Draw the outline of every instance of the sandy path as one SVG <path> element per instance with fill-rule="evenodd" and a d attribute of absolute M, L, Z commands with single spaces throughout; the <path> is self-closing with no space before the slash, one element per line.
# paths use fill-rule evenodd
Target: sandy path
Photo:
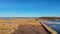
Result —
<path fill-rule="evenodd" d="M 11 34 L 48 34 L 45 30 L 41 25 L 19 25 L 17 29 L 18 30 L 16 30 Z"/>

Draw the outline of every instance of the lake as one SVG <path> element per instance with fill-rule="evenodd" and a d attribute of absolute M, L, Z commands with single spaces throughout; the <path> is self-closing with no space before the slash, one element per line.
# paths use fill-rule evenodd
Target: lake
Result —
<path fill-rule="evenodd" d="M 47 25 L 57 32 L 59 34 L 60 34 L 60 23 L 59 25 L 60 21 L 60 20 L 49 20 L 48 22 L 50 23 L 51 22 L 55 24 L 45 24 Z"/>

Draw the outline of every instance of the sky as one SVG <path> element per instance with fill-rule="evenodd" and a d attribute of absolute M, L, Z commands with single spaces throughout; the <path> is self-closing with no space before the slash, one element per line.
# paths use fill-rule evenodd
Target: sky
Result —
<path fill-rule="evenodd" d="M 0 0 L 0 17 L 36 17 L 49 16 L 56 16 L 60 17 L 60 0 Z"/>

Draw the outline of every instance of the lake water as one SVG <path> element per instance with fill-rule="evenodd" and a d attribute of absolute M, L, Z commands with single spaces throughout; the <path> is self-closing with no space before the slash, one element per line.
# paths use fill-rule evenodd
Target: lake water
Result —
<path fill-rule="evenodd" d="M 60 34 L 60 24 L 48 24 L 48 26 L 52 28 L 54 30 Z"/>
<path fill-rule="evenodd" d="M 47 20 L 50 22 L 60 22 L 60 20 Z"/>
<path fill-rule="evenodd" d="M 49 22 L 53 22 L 54 24 L 47 24 L 47 25 L 57 32 L 59 33 L 57 34 L 60 34 L 60 24 L 55 24 L 56 23 L 60 23 L 60 20 L 49 20 Z"/>

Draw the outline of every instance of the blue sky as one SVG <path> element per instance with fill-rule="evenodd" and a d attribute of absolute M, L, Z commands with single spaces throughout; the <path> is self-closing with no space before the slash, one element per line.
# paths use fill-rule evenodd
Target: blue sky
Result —
<path fill-rule="evenodd" d="M 60 0 L 0 0 L 0 17 L 35 17 L 48 16 L 60 16 Z"/>

